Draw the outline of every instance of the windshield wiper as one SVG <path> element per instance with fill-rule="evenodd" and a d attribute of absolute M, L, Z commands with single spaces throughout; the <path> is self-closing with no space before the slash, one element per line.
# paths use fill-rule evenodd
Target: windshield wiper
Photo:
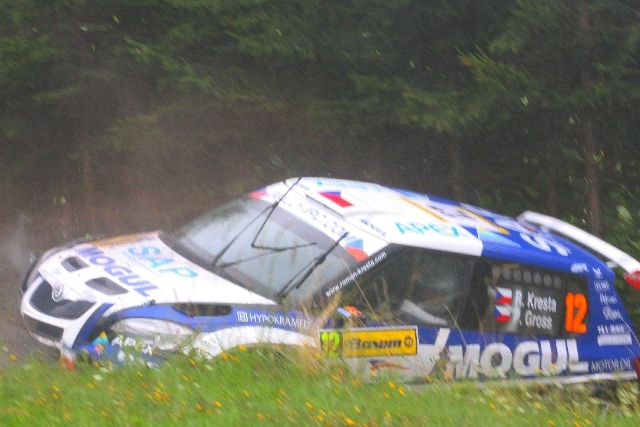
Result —
<path fill-rule="evenodd" d="M 294 289 L 299 289 L 316 268 L 324 262 L 329 254 L 336 248 L 343 239 L 347 237 L 349 233 L 345 232 L 324 252 L 313 259 L 289 280 L 285 285 L 276 295 L 276 299 L 280 300 L 287 296 L 286 295 Z M 303 272 L 305 272 L 297 281 L 296 278 Z"/>
<path fill-rule="evenodd" d="M 263 246 L 256 244 L 256 242 L 270 218 L 273 213 L 280 203 L 288 194 L 300 181 L 303 177 L 299 177 L 287 190 L 279 199 L 270 206 L 270 211 L 267 215 L 260 227 L 256 233 L 251 243 L 251 248 L 258 249 L 263 249 L 275 251 L 282 251 L 291 249 L 295 249 L 300 247 L 309 246 L 316 243 L 312 243 L 301 245 L 295 245 L 287 247 L 279 247 Z"/>
<path fill-rule="evenodd" d="M 242 263 L 254 260 L 271 254 L 300 248 L 316 245 L 316 242 L 312 242 L 303 244 L 285 247 L 265 247 L 257 246 L 253 248 L 260 249 L 264 249 L 269 251 L 267 252 L 263 252 L 252 256 L 213 266 L 213 268 L 217 270 L 222 269 Z"/>
<path fill-rule="evenodd" d="M 217 263 L 228 250 L 247 229 L 262 216 L 265 212 L 269 211 L 266 217 L 256 233 L 254 239 L 252 240 L 251 247 L 255 249 L 265 249 L 275 251 L 281 251 L 293 249 L 304 245 L 276 248 L 256 245 L 255 243 L 272 214 L 280 203 L 287 195 L 300 181 L 303 177 L 299 177 L 287 190 L 281 197 L 269 206 L 264 209 L 243 227 L 238 232 L 220 251 L 213 259 L 210 264 L 214 268 L 225 267 L 236 262 L 224 264 L 218 267 Z M 310 243 L 303 246 L 311 245 Z"/>

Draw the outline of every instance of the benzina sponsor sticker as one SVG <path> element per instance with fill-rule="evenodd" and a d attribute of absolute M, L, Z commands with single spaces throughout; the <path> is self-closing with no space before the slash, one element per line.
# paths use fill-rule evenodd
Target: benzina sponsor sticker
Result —
<path fill-rule="evenodd" d="M 413 355 L 417 354 L 417 328 L 367 328 L 336 330 L 320 330 L 321 349 L 325 357 L 372 357 Z"/>

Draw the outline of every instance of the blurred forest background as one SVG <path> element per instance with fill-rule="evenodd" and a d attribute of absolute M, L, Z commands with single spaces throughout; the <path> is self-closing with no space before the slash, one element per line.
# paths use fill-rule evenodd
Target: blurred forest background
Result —
<path fill-rule="evenodd" d="M 640 257 L 640 3 L 636 0 L 351 0 L 134 0 L 0 0 L 0 256 L 26 263 L 23 251 L 42 248 L 77 237 L 163 228 L 194 215 L 231 196 L 288 176 L 319 175 L 372 181 L 455 198 L 515 215 L 528 208 L 564 218 Z"/>

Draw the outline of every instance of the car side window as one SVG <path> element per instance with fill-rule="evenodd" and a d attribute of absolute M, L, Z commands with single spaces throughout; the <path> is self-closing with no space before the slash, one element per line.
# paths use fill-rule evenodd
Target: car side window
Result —
<path fill-rule="evenodd" d="M 525 335 L 555 337 L 586 333 L 588 321 L 588 300 L 586 279 L 581 276 L 514 263 L 495 261 L 483 259 L 479 261 L 471 288 L 470 297 L 465 307 L 465 316 L 461 323 L 484 332 L 502 333 L 507 332 Z"/>
<path fill-rule="evenodd" d="M 374 271 L 355 280 L 350 286 L 345 288 L 339 298 L 336 306 L 353 308 L 368 324 L 440 326 L 492 333 L 512 333 L 524 335 L 557 337 L 578 335 L 587 332 L 589 303 L 586 279 L 582 276 L 515 263 L 421 249 L 401 249 Z"/>
<path fill-rule="evenodd" d="M 363 313 L 369 322 L 388 324 L 402 324 L 444 326 L 456 327 L 458 316 L 467 296 L 474 263 L 473 258 L 456 254 L 420 249 L 409 248 L 398 252 L 373 273 L 362 279 L 356 281 L 344 294 L 340 305 L 354 306 Z"/>

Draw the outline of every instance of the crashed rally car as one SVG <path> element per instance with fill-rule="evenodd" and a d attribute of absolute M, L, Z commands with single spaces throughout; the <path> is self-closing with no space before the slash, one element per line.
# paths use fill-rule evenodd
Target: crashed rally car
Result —
<path fill-rule="evenodd" d="M 97 342 L 122 346 L 128 342 L 143 343 L 147 355 L 184 350 L 212 357 L 243 345 L 314 346 L 325 358 L 342 360 L 367 374 L 389 370 L 410 381 L 441 374 L 445 378 L 552 378 L 563 381 L 637 378 L 640 365 L 640 343 L 614 286 L 614 267 L 626 271 L 625 278 L 633 287 L 640 288 L 640 263 L 608 243 L 555 218 L 527 211 L 516 220 L 467 204 L 374 184 L 325 178 L 297 178 L 270 185 L 229 202 L 176 229 L 72 244 L 50 250 L 36 261 L 24 280 L 21 313 L 27 328 L 36 340 L 73 355 Z"/>

